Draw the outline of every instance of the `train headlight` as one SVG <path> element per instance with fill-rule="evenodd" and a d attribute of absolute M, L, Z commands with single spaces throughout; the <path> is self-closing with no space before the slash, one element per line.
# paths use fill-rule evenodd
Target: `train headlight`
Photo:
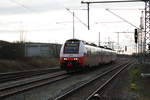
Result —
<path fill-rule="evenodd" d="M 74 58 L 74 60 L 78 60 L 78 58 Z"/>
<path fill-rule="evenodd" d="M 67 58 L 64 58 L 64 60 L 67 60 Z"/>

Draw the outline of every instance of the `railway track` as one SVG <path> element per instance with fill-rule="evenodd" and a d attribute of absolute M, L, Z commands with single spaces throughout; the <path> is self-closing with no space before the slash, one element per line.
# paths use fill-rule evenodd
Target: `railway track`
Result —
<path fill-rule="evenodd" d="M 119 75 L 122 71 L 130 65 L 131 66 L 134 64 L 129 65 L 131 64 L 128 64 L 126 65 L 120 69 L 112 76 L 105 82 L 96 90 L 85 100 L 90 100 L 101 99 L 102 96 L 105 91 L 105 89 L 109 88 L 110 83 Z"/>
<path fill-rule="evenodd" d="M 60 69 L 56 68 L 52 68 L 54 69 L 50 69 L 36 70 L 24 71 L 8 73 L 0 73 L 0 99 L 3 98 L 5 98 L 7 96 L 23 92 L 30 89 L 44 85 L 49 84 L 53 82 L 54 82 L 67 78 L 72 75 L 71 73 L 71 75 L 67 73 L 65 72 L 67 71 L 60 71 Z"/>
<path fill-rule="evenodd" d="M 4 98 L 4 97 L 18 93 L 20 93 L 30 89 L 44 85 L 64 79 L 69 77 L 71 75 L 67 74 L 67 72 L 65 71 L 58 71 L 60 72 L 47 73 L 43 75 L 39 75 L 28 78 L 25 78 L 14 81 L 7 82 L 0 84 L 0 98 Z"/>
<path fill-rule="evenodd" d="M 38 70 L 40 69 L 36 70 L 38 69 L 34 70 L 22 71 L 14 72 L 0 73 L 0 84 L 4 83 L 5 82 L 15 81 L 23 78 L 33 77 L 33 76 L 45 74 L 53 72 L 60 71 L 60 68 L 56 67 L 57 68 L 50 68 L 42 69 Z"/>
<path fill-rule="evenodd" d="M 72 89 L 62 95 L 58 96 L 60 97 L 55 98 L 55 100 L 95 100 L 94 98 L 98 96 L 99 98 L 102 92 L 103 94 L 103 92 L 110 82 L 112 82 L 119 74 L 121 72 L 133 63 L 133 61 L 131 62 L 130 60 L 130 62 L 119 65 L 118 66 L 107 71 L 99 75 L 85 83 L 80 85 L 75 88 Z M 50 98 L 49 100 L 51 100 Z"/>

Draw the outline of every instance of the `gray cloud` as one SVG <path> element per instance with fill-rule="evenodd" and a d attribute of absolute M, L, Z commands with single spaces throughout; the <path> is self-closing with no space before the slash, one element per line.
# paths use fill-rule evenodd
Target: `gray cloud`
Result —
<path fill-rule="evenodd" d="M 59 10 L 67 8 L 74 9 L 79 9 L 80 7 L 85 8 L 86 8 L 86 5 L 85 4 L 81 4 L 81 0 L 7 0 L 3 1 L 4 0 L 0 1 L 0 3 L 2 6 L 0 8 L 0 15 L 11 14 L 17 14 L 32 13 L 47 12 L 45 11 Z M 110 5 L 110 4 L 105 5 L 105 4 L 96 4 L 89 6 L 92 7 L 101 7 L 105 8 L 110 7 L 118 7 L 116 6 L 115 5 L 115 4 Z M 130 5 L 135 6 L 138 4 L 128 4 L 128 6 Z M 119 4 L 123 6 L 122 7 L 125 5 L 121 4 Z"/>
<path fill-rule="evenodd" d="M 5 2 L 0 1 L 0 4 L 2 4 L 5 6 L 1 6 L 0 9 L 0 13 L 1 15 L 6 14 L 15 14 L 30 13 L 45 12 L 43 11 L 58 10 L 66 8 L 64 7 L 71 8 L 79 8 L 81 5 L 81 1 L 79 0 L 41 0 L 43 1 L 39 0 L 20 0 L 22 1 L 16 0 L 7 0 L 9 1 Z"/>

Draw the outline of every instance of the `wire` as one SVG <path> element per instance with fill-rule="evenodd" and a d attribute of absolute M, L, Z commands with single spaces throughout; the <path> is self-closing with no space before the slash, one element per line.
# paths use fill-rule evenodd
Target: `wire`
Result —
<path fill-rule="evenodd" d="M 109 8 L 109 10 L 142 10 L 143 12 L 144 8 L 127 8 L 121 9 L 113 8 Z"/>
<path fill-rule="evenodd" d="M 135 33 L 133 32 L 114 32 L 117 33 Z"/>
<path fill-rule="evenodd" d="M 125 21 L 107 21 L 105 22 L 95 22 L 95 24 L 99 24 L 108 23 L 123 23 Z"/>
<path fill-rule="evenodd" d="M 30 8 L 25 6 L 25 5 L 21 3 L 14 0 L 8 0 L 14 3 L 19 5 L 29 11 L 32 11 L 33 13 L 33 9 Z"/>
<path fill-rule="evenodd" d="M 116 14 L 108 9 L 104 9 L 106 10 L 119 18 L 126 22 L 132 26 L 136 28 L 139 28 L 133 24 L 125 19 Z"/>
<path fill-rule="evenodd" d="M 131 2 L 145 2 L 147 0 L 132 0 L 128 1 L 130 0 L 126 1 L 128 0 L 124 1 L 126 0 L 122 1 L 124 0 L 120 1 L 119 0 L 117 1 L 89 1 L 87 2 L 81 1 L 81 3 L 90 3 L 88 4 L 93 3 L 118 3 Z"/>
<path fill-rule="evenodd" d="M 74 17 L 81 23 L 85 26 L 88 27 L 88 25 L 83 22 L 74 14 Z M 69 10 L 71 9 L 66 8 L 65 9 L 71 13 L 72 15 L 73 13 Z"/>

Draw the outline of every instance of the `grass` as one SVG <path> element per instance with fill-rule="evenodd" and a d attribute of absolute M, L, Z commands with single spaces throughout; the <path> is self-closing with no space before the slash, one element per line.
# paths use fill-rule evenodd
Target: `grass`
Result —
<path fill-rule="evenodd" d="M 150 87 L 149 82 L 150 84 L 150 78 L 145 78 L 141 77 L 141 73 L 145 71 L 146 70 L 148 70 L 146 65 L 146 68 L 145 65 L 136 65 L 129 73 L 130 81 L 129 79 L 129 84 L 130 90 L 129 91 L 137 94 L 138 96 L 139 94 L 139 99 L 137 100 L 150 100 Z"/>
<path fill-rule="evenodd" d="M 139 67 L 134 67 L 129 73 L 129 75 L 131 78 L 130 82 L 133 83 L 134 83 L 140 79 L 140 77 L 141 71 Z"/>
<path fill-rule="evenodd" d="M 20 71 L 35 69 L 47 68 L 51 68 L 54 67 L 59 66 L 59 59 L 57 58 L 25 58 L 27 59 L 17 60 L 0 60 L 0 71 L 1 73 L 4 72 Z"/>

